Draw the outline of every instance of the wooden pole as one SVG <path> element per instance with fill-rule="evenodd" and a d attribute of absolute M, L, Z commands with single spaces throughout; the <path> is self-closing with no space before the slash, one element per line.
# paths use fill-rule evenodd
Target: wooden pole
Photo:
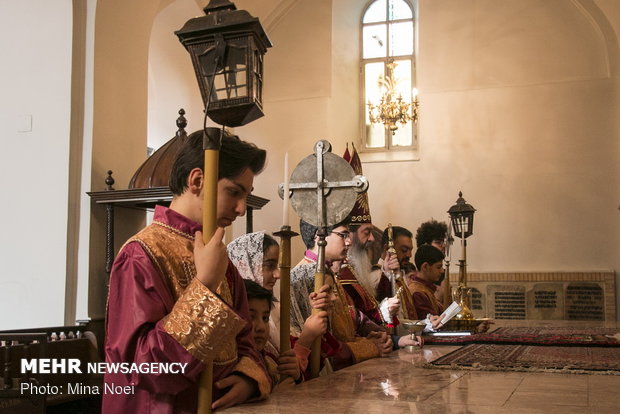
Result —
<path fill-rule="evenodd" d="M 290 349 L 290 269 L 291 265 L 290 248 L 290 236 L 288 237 L 282 237 L 281 241 L 279 262 L 280 278 L 280 302 L 281 306 L 280 321 L 280 353 L 284 352 Z"/>
<path fill-rule="evenodd" d="M 288 153 L 286 151 L 284 163 L 284 177 L 282 199 L 283 197 L 283 213 L 282 226 L 279 232 L 273 233 L 281 239 L 280 244 L 278 265 L 280 273 L 280 352 L 284 352 L 290 349 L 290 283 L 291 251 L 290 240 L 293 235 L 297 235 L 299 233 L 292 232 L 289 223 L 289 200 L 290 192 L 289 188 Z"/>
<path fill-rule="evenodd" d="M 394 241 L 392 224 L 388 222 L 388 246 L 386 259 L 389 263 L 390 256 L 396 256 L 396 251 Z M 396 272 L 390 269 L 390 278 L 392 293 L 392 295 L 398 297 L 397 286 L 397 281 L 396 283 L 397 276 Z M 393 335 L 397 335 L 397 327 L 393 326 L 390 330 Z M 388 315 L 390 319 L 386 323 L 394 325 L 393 317 L 390 315 Z"/>
<path fill-rule="evenodd" d="M 205 130 L 204 145 L 205 149 L 204 154 L 203 202 L 203 243 L 208 243 L 215 232 L 217 225 L 217 191 L 219 158 L 219 149 L 221 144 L 221 140 L 218 136 L 216 149 L 207 147 L 214 147 L 206 142 L 208 138 Z M 202 414 L 211 414 L 212 408 L 213 361 L 207 361 L 199 380 L 198 403 L 197 413 Z"/>
<path fill-rule="evenodd" d="M 273 234 L 280 238 L 279 262 L 280 278 L 280 353 L 290 349 L 290 280 L 291 258 L 291 237 L 299 234 L 291 231 L 291 227 L 287 225 L 283 225 L 280 231 Z"/>
<path fill-rule="evenodd" d="M 318 293 L 320 289 L 325 283 L 325 247 L 327 243 L 325 239 L 325 228 L 321 228 L 319 231 L 319 240 L 317 244 L 319 248 L 318 250 L 317 265 L 314 280 L 314 292 Z M 321 356 L 321 337 L 319 336 L 313 343 L 311 353 L 311 377 L 314 378 L 319 377 Z M 324 309 L 316 309 L 312 308 L 312 314 L 316 314 Z"/>

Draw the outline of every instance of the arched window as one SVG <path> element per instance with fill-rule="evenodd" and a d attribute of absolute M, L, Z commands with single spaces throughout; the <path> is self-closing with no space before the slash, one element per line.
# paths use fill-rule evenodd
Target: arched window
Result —
<path fill-rule="evenodd" d="M 417 124 L 410 119 L 403 123 L 386 120 L 387 113 L 400 110 L 411 116 L 418 111 L 413 102 L 417 97 L 417 90 L 415 86 L 415 34 L 416 16 L 413 2 L 406 0 L 374 0 L 366 8 L 363 14 L 361 24 L 361 58 L 362 88 L 362 145 L 361 152 L 387 152 L 406 151 L 410 153 L 417 148 Z M 382 104 L 383 112 L 379 111 Z"/>

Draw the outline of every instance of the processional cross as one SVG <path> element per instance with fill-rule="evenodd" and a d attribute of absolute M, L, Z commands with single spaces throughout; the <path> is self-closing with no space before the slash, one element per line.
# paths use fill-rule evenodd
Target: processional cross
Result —
<path fill-rule="evenodd" d="M 319 240 L 317 244 L 319 248 L 314 283 L 314 291 L 318 292 L 324 283 L 326 234 L 326 228 L 341 222 L 349 215 L 353 208 L 358 194 L 367 191 L 369 184 L 366 178 L 361 175 L 356 175 L 349 163 L 345 160 L 331 152 L 331 144 L 325 140 L 319 140 L 314 147 L 314 153 L 302 160 L 292 173 L 289 185 L 289 193 L 292 206 L 302 220 L 318 228 Z M 318 376 L 320 361 L 320 337 L 313 344 L 311 360 L 311 374 L 313 378 Z M 279 189 L 280 198 L 284 196 L 284 184 L 280 184 Z M 320 310 L 313 310 L 314 314 Z"/>

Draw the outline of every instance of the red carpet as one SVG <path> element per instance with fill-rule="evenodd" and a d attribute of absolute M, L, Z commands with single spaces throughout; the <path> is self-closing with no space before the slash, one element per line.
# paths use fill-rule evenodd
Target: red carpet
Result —
<path fill-rule="evenodd" d="M 597 374 L 605 374 L 620 375 L 620 348 L 612 347 L 540 346 L 517 345 L 477 344 L 471 344 L 458 349 L 425 365 L 426 368 L 438 368 L 484 370 L 515 371 L 546 371 L 568 373 Z"/>
<path fill-rule="evenodd" d="M 464 336 L 448 337 L 439 337 L 425 336 L 425 344 L 441 344 L 454 345 L 478 343 L 497 344 L 521 344 L 555 346 L 589 346 L 620 347 L 620 341 L 614 336 L 620 333 L 617 328 L 572 328 L 560 327 L 556 328 L 544 327 L 502 327 L 491 332 Z"/>

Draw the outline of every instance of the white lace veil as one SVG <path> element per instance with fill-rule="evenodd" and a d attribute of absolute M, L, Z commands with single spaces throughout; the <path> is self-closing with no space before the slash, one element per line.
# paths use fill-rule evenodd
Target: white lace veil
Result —
<path fill-rule="evenodd" d="M 290 293 L 291 297 L 290 314 L 291 334 L 299 336 L 305 321 L 311 315 L 312 309 L 309 300 L 309 294 L 314 291 L 314 279 L 316 267 L 316 263 L 305 263 L 299 265 L 292 269 L 290 274 L 291 280 L 290 285 L 291 289 Z"/>
<path fill-rule="evenodd" d="M 242 278 L 254 281 L 261 286 L 263 286 L 262 264 L 263 264 L 263 247 L 265 231 L 256 232 L 245 234 L 237 238 L 227 245 L 227 249 L 229 258 L 233 264 L 238 270 Z"/>

